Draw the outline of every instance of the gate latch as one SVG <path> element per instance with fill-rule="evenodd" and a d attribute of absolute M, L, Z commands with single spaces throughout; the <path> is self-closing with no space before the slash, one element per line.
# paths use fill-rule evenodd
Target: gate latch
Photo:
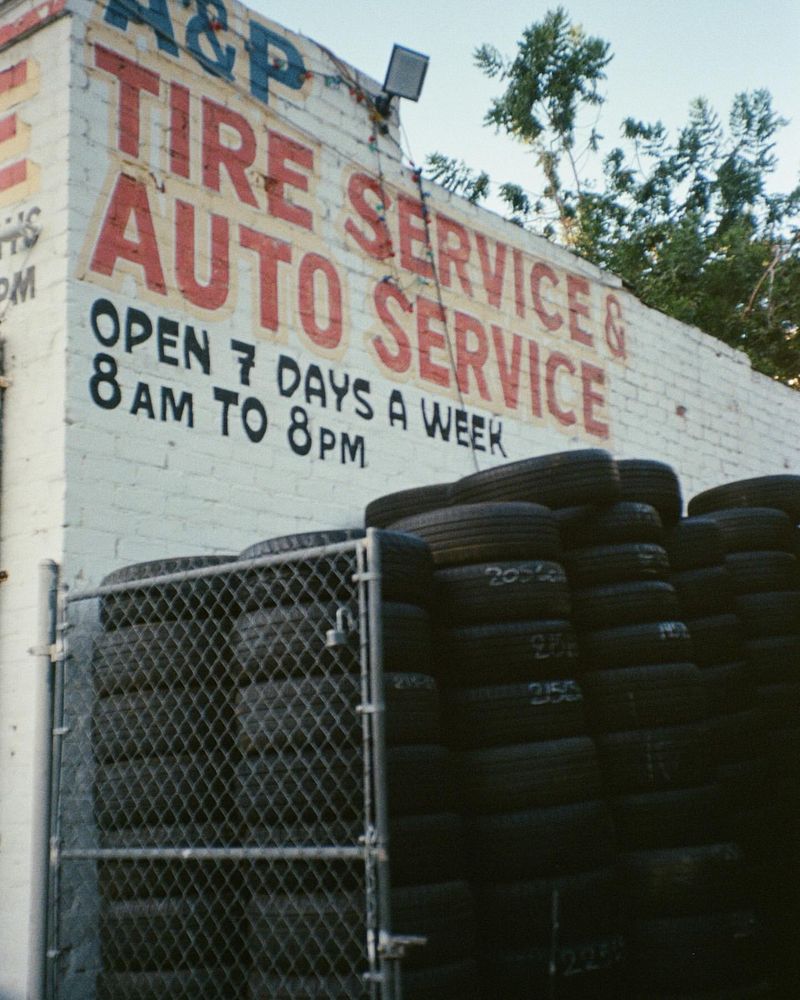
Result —
<path fill-rule="evenodd" d="M 416 935 L 397 935 L 381 933 L 378 948 L 379 954 L 388 959 L 402 959 L 408 947 L 423 946 L 427 944 L 427 937 Z"/>

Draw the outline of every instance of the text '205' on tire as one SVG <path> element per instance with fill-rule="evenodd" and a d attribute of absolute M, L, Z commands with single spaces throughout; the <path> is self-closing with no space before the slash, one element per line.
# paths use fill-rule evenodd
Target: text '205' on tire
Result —
<path fill-rule="evenodd" d="M 541 618 L 567 618 L 570 612 L 570 596 L 565 572 L 560 564 L 552 561 L 529 560 L 476 564 L 439 570 L 434 577 L 435 590 L 437 597 L 437 617 L 440 622 L 453 625 Z"/>

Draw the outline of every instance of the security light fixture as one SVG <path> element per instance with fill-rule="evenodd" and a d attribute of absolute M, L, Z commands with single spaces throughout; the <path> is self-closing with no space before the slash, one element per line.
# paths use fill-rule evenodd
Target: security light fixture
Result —
<path fill-rule="evenodd" d="M 383 87 L 383 92 L 375 102 L 376 109 L 385 117 L 389 116 L 392 97 L 400 97 L 417 102 L 420 96 L 426 73 L 429 60 L 428 56 L 403 46 L 395 44 L 392 52 Z"/>

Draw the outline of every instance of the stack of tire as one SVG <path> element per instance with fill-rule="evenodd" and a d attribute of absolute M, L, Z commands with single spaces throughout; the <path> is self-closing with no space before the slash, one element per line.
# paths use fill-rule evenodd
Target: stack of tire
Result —
<path fill-rule="evenodd" d="M 613 833 L 607 806 L 602 800 L 596 751 L 586 731 L 581 688 L 577 676 L 577 647 L 569 618 L 570 604 L 556 519 L 550 510 L 518 495 L 546 485 L 550 502 L 557 498 L 559 469 L 561 496 L 569 500 L 581 473 L 572 457 L 549 456 L 465 479 L 450 488 L 451 506 L 405 518 L 393 527 L 422 536 L 432 548 L 437 596 L 435 617 L 446 732 L 454 752 L 456 781 L 465 821 L 471 880 L 478 902 L 478 940 L 484 995 L 514 1000 L 535 995 L 577 998 L 618 997 L 623 945 L 615 890 Z M 611 468 L 610 458 L 591 451 L 582 460 Z"/>
<path fill-rule="evenodd" d="M 357 618 L 351 553 L 299 558 L 245 574 L 233 643 L 240 677 L 237 703 L 239 806 L 244 823 L 243 844 L 253 847 L 356 846 L 364 834 L 364 725 L 370 725 L 370 714 L 358 711 L 364 699 L 357 646 L 340 636 L 335 647 L 325 645 L 329 629 L 346 630 Z M 460 822 L 448 804 L 448 756 L 441 740 L 438 691 L 432 674 L 431 628 L 427 609 L 431 590 L 431 558 L 426 544 L 418 539 L 391 532 L 378 533 L 383 569 L 383 635 L 393 932 L 425 936 L 426 947 L 410 949 L 403 967 L 403 996 L 409 1000 L 451 999 L 474 996 L 474 905 L 459 865 Z M 366 966 L 364 862 L 321 860 L 252 863 L 244 876 L 251 893 L 248 902 L 249 997 L 255 1000 L 315 1000 L 322 997 L 362 998 L 370 992 L 360 976 Z M 319 532 L 267 540 L 245 550 L 239 557 L 248 560 L 337 544 L 364 535 L 362 530 Z"/>
<path fill-rule="evenodd" d="M 92 718 L 92 744 L 95 761 L 94 802 L 99 847 L 117 849 L 214 847 L 232 843 L 230 750 L 232 734 L 232 687 L 228 641 L 226 576 L 214 577 L 125 589 L 105 595 L 99 604 L 103 631 L 96 639 L 92 656 L 94 699 Z M 101 861 L 97 867 L 100 895 L 99 926 L 102 969 L 97 978 L 97 998 L 108 1000 L 153 1000 L 164 997 L 234 998 L 241 994 L 237 972 L 239 919 L 233 866 L 215 862 L 160 859 L 124 860 Z M 103 585 L 127 585 L 142 579 L 219 565 L 233 556 L 168 559 L 125 567 L 104 578 Z"/>
<path fill-rule="evenodd" d="M 797 524 L 800 519 L 800 477 L 780 474 L 725 484 L 703 492 L 690 501 L 689 511 L 714 521 L 721 530 L 737 611 L 743 626 L 747 664 L 756 692 L 767 758 L 741 792 L 742 812 L 748 819 L 751 852 L 760 864 L 762 900 L 771 939 L 771 961 L 784 998 L 796 996 L 800 979 L 800 959 L 797 944 L 800 933 L 800 742 L 800 573 L 796 556 Z"/>
<path fill-rule="evenodd" d="M 588 719 L 596 740 L 619 839 L 619 896 L 626 912 L 629 953 L 627 996 L 648 998 L 693 996 L 758 981 L 756 920 L 749 909 L 744 860 L 725 819 L 722 791 L 713 781 L 714 769 L 708 743 L 706 691 L 674 587 L 669 582 L 669 562 L 664 546 L 664 524 L 673 525 L 681 515 L 679 480 L 669 466 L 645 459 L 617 462 L 623 499 L 610 505 L 562 513 L 565 564 L 572 587 L 573 614 L 580 641 Z"/>

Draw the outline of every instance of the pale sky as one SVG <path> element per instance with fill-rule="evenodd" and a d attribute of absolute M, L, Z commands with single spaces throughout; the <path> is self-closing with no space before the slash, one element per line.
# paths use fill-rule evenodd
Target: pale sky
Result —
<path fill-rule="evenodd" d="M 796 0 L 562 0 L 572 20 L 582 24 L 588 33 L 608 40 L 615 57 L 607 69 L 607 101 L 599 127 L 609 145 L 617 142 L 619 124 L 626 115 L 675 127 L 686 121 L 689 100 L 704 95 L 724 119 L 736 92 L 765 86 L 772 92 L 774 108 L 791 121 L 778 146 L 780 169 L 772 185 L 773 190 L 788 191 L 800 178 L 800 3 Z M 266 16 L 327 46 L 342 58 L 382 82 L 394 41 L 425 53 L 432 57 L 420 103 L 401 101 L 401 116 L 414 160 L 421 165 L 427 153 L 436 149 L 487 170 L 495 180 L 512 180 L 529 188 L 536 186 L 527 155 L 517 144 L 480 124 L 492 96 L 500 92 L 498 83 L 487 80 L 473 64 L 472 51 L 484 41 L 511 56 L 523 28 L 558 4 L 512 0 L 478 4 L 463 0 L 247 0 L 247 4 Z"/>

